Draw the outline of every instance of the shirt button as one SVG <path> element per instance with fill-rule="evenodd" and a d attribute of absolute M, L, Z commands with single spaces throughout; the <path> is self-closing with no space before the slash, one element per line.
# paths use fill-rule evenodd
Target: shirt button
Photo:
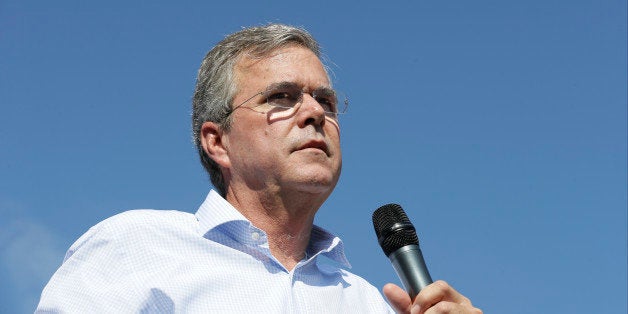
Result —
<path fill-rule="evenodd" d="M 251 236 L 253 240 L 257 241 L 258 239 L 259 241 L 260 236 L 261 235 L 257 232 L 252 232 Z"/>

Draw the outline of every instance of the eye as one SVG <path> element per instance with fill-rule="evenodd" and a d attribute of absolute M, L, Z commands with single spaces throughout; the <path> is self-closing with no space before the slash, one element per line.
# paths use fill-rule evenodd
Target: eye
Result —
<path fill-rule="evenodd" d="M 288 99 L 292 98 L 290 94 L 287 92 L 276 92 L 272 94 L 266 99 L 270 102 L 275 101 L 281 101 L 284 99 Z"/>
<path fill-rule="evenodd" d="M 336 113 L 337 111 L 337 100 L 336 96 L 334 92 L 330 90 L 323 90 L 316 93 L 314 98 L 323 108 L 325 112 Z"/>
<path fill-rule="evenodd" d="M 281 107 L 294 107 L 299 99 L 299 94 L 289 91 L 281 91 L 279 92 L 274 92 L 269 96 L 268 96 L 267 100 L 270 105 Z"/>
<path fill-rule="evenodd" d="M 295 106 L 300 100 L 302 96 L 302 93 L 299 87 L 292 83 L 285 82 L 269 87 L 267 94 L 268 94 L 267 99 L 268 104 L 277 107 L 291 108 Z"/>
<path fill-rule="evenodd" d="M 316 100 L 319 104 L 323 107 L 324 111 L 329 112 L 335 112 L 335 103 L 331 99 L 324 97 L 317 97 Z"/>

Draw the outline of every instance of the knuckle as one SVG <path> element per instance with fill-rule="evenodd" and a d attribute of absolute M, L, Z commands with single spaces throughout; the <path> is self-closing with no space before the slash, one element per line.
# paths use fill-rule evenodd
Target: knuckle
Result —
<path fill-rule="evenodd" d="M 448 289 L 449 288 L 449 284 L 443 280 L 437 280 L 434 284 L 435 286 L 442 290 Z"/>
<path fill-rule="evenodd" d="M 448 302 L 438 302 L 440 303 L 436 303 L 432 308 L 434 310 L 438 313 L 449 313 L 454 311 L 455 309 L 455 304 Z"/>

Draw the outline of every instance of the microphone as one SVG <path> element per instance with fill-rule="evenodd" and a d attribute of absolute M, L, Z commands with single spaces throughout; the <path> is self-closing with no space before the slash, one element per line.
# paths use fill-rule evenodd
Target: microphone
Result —
<path fill-rule="evenodd" d="M 372 218 L 375 231 L 379 243 L 385 254 L 390 260 L 404 287 L 412 299 L 425 287 L 433 282 L 428 271 L 419 246 L 418 237 L 415 229 L 400 205 L 396 204 L 388 204 L 380 207 L 373 214 Z"/>

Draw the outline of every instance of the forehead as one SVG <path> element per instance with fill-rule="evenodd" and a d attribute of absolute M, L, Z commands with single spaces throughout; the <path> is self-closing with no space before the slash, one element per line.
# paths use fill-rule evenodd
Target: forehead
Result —
<path fill-rule="evenodd" d="M 322 86 L 330 86 L 330 82 L 326 71 L 320 59 L 310 50 L 301 46 L 296 45 L 292 45 L 276 49 L 265 55 L 260 57 L 245 53 L 238 59 L 234 67 L 235 81 L 238 87 L 238 91 L 255 90 L 266 87 L 271 84 L 282 82 L 292 82 L 305 88 L 312 89 L 318 88 Z"/>

